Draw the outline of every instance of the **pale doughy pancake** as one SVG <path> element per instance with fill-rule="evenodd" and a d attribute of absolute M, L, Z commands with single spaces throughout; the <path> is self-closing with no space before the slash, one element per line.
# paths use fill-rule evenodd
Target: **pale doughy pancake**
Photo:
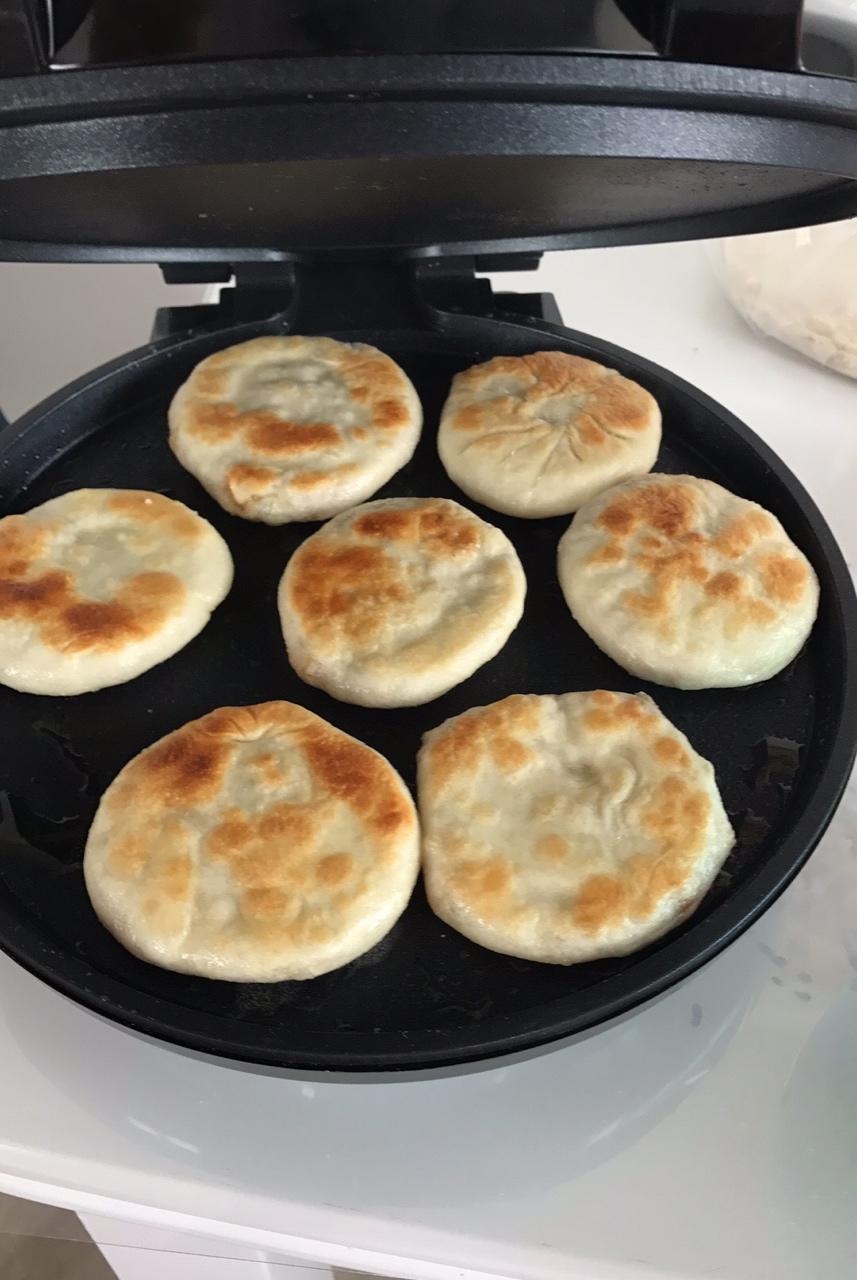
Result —
<path fill-rule="evenodd" d="M 104 794 L 89 834 L 84 859 L 85 881 L 94 909 L 108 930 L 132 953 L 163 968 L 231 981 L 264 982 L 310 978 L 345 964 L 374 946 L 390 930 L 409 900 L 418 873 L 418 825 L 413 801 L 398 774 L 381 755 L 294 703 L 272 702 L 254 706 L 219 709 L 169 734 L 130 760 Z"/>
<path fill-rule="evenodd" d="M 520 517 L 544 517 L 573 512 L 592 496 L 621 480 L 650 471 L 656 459 L 661 439 L 661 415 L 655 399 L 638 384 L 593 361 L 555 350 L 518 357 L 499 356 L 456 375 L 442 415 L 437 448 L 450 478 L 470 497 L 496 510 Z"/>
<path fill-rule="evenodd" d="M 120 489 L 83 489 L 63 494 L 25 513 L 0 519 L 0 682 L 23 692 L 62 695 L 79 694 L 128 681 L 175 654 L 203 629 L 213 610 L 229 591 L 234 570 L 227 545 L 209 523 L 181 503 L 152 492 Z"/>
<path fill-rule="evenodd" d="M 693 477 L 656 474 L 612 488 L 579 511 L 559 545 L 558 572 L 565 598 L 575 619 L 604 652 L 634 676 L 685 689 L 747 685 L 773 677 L 798 654 L 810 633 L 818 607 L 819 585 L 812 567 L 771 513 L 712 482 Z"/>
<path fill-rule="evenodd" d="M 502 532 L 451 500 L 435 498 L 379 500 L 340 514 L 304 542 L 293 555 L 280 583 L 279 608 L 290 664 L 304 680 L 345 701 L 367 706 L 396 707 L 425 703 L 454 687 L 500 651 L 521 617 L 527 584 L 514 547 Z"/>
<path fill-rule="evenodd" d="M 391 358 L 370 345 L 344 343 L 326 337 L 268 336 L 232 346 L 200 362 L 177 392 L 169 409 L 170 445 L 179 460 L 229 513 L 271 524 L 324 519 L 372 495 L 412 457 L 422 426 L 422 408 L 411 381 Z"/>
<path fill-rule="evenodd" d="M 492 950 L 536 961 L 566 964 L 628 954 L 661 936 L 693 911 L 712 882 L 735 840 L 719 795 L 712 766 L 698 755 L 648 696 L 600 692 L 517 696 L 456 716 L 425 735 L 417 766 L 426 889 L 434 912 L 468 938 Z"/>

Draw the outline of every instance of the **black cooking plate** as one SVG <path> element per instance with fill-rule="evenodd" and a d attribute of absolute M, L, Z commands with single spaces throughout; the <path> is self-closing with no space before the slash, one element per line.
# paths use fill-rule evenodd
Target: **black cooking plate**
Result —
<path fill-rule="evenodd" d="M 278 319 L 147 347 L 61 393 L 0 437 L 0 515 L 24 509 L 82 485 L 149 487 L 186 502 L 220 529 L 235 556 L 235 586 L 204 632 L 177 656 L 128 684 L 77 698 L 33 697 L 0 688 L 0 783 L 9 795 L 0 850 L 0 947 L 57 989 L 118 1022 L 180 1045 L 250 1062 L 306 1069 L 405 1069 L 464 1062 L 545 1043 L 625 1011 L 670 986 L 721 950 L 767 907 L 799 869 L 824 831 L 847 780 L 857 732 L 853 637 L 857 634 L 857 606 L 844 560 L 817 509 L 781 461 L 741 423 L 689 385 L 626 352 L 542 322 L 448 316 L 435 327 L 337 332 L 333 336 L 373 342 L 401 362 L 417 386 L 427 412 L 423 438 L 413 460 L 380 494 L 462 496 L 444 475 L 434 448 L 437 416 L 453 373 L 492 354 L 554 347 L 600 358 L 649 387 L 664 410 L 664 442 L 657 469 L 711 477 L 774 511 L 814 565 L 821 581 L 821 613 L 806 651 L 775 680 L 745 690 L 684 692 L 640 684 L 599 652 L 568 615 L 555 575 L 555 546 L 568 520 L 522 521 L 473 508 L 506 531 L 518 549 L 529 581 L 525 618 L 500 655 L 444 697 L 414 710 L 372 710 L 345 705 L 302 683 L 289 667 L 279 629 L 274 593 L 285 562 L 313 526 L 269 528 L 226 515 L 172 457 L 166 442 L 166 409 L 171 394 L 201 357 L 230 342 L 284 327 Z M 556 692 L 599 687 L 648 691 L 702 754 L 713 761 L 738 844 L 695 917 L 668 937 L 631 957 L 563 968 L 507 958 L 477 947 L 445 926 L 428 909 L 421 886 L 392 934 L 369 954 L 334 973 L 304 983 L 231 984 L 168 973 L 130 956 L 98 923 L 85 893 L 80 865 L 86 833 L 102 791 L 125 762 L 158 737 L 217 706 L 282 698 L 296 700 L 385 754 L 412 787 L 421 733 L 450 716 L 517 691 Z"/>

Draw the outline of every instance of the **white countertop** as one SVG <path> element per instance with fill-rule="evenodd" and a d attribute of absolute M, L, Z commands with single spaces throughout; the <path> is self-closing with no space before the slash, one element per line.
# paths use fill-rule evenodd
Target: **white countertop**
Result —
<path fill-rule="evenodd" d="M 530 1060 L 438 1080 L 338 1083 L 269 1077 L 194 1058 L 145 1042 L 78 1009 L 0 956 L 0 1188 L 24 1196 L 276 1249 L 293 1256 L 418 1280 L 507 1278 L 511 1280 L 629 1280 L 668 1276 L 686 1280 L 835 1280 L 853 1275 L 857 1246 L 857 880 L 857 793 L 854 782 L 818 853 L 773 910 L 726 953 L 657 1003 L 603 1032 Z M 751 334 L 722 301 L 698 246 L 662 246 L 555 256 L 541 268 L 542 287 L 556 291 L 567 322 L 657 359 L 719 399 L 774 445 L 818 500 L 851 560 L 857 552 L 857 386 Z M 0 318 L 0 403 L 16 410 L 69 375 L 65 317 L 94 269 L 41 268 L 56 273 L 55 306 L 27 306 L 20 268 L 0 268 L 0 317 L 18 290 L 14 321 Z M 71 348 L 87 362 L 113 354 L 129 315 L 143 341 L 152 303 L 152 275 L 115 268 L 116 287 L 96 315 L 81 307 Z"/>

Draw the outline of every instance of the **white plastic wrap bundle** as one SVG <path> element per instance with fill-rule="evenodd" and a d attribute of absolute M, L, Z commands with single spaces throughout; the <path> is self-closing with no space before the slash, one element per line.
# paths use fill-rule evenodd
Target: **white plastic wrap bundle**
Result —
<path fill-rule="evenodd" d="M 797 349 L 815 361 L 857 379 L 857 219 L 851 220 L 809 228 L 741 237 L 722 241 L 713 248 L 716 269 L 733 304 L 753 327 Z"/>

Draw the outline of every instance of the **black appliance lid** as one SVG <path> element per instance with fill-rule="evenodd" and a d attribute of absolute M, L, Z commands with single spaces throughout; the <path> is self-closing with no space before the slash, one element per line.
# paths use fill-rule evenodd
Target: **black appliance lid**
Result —
<path fill-rule="evenodd" d="M 270 260 L 296 253 L 495 253 L 720 235 L 829 221 L 857 214 L 857 82 L 828 76 L 674 61 L 647 55 L 433 53 L 254 58 L 48 71 L 0 79 L 0 259 L 210 261 Z"/>

